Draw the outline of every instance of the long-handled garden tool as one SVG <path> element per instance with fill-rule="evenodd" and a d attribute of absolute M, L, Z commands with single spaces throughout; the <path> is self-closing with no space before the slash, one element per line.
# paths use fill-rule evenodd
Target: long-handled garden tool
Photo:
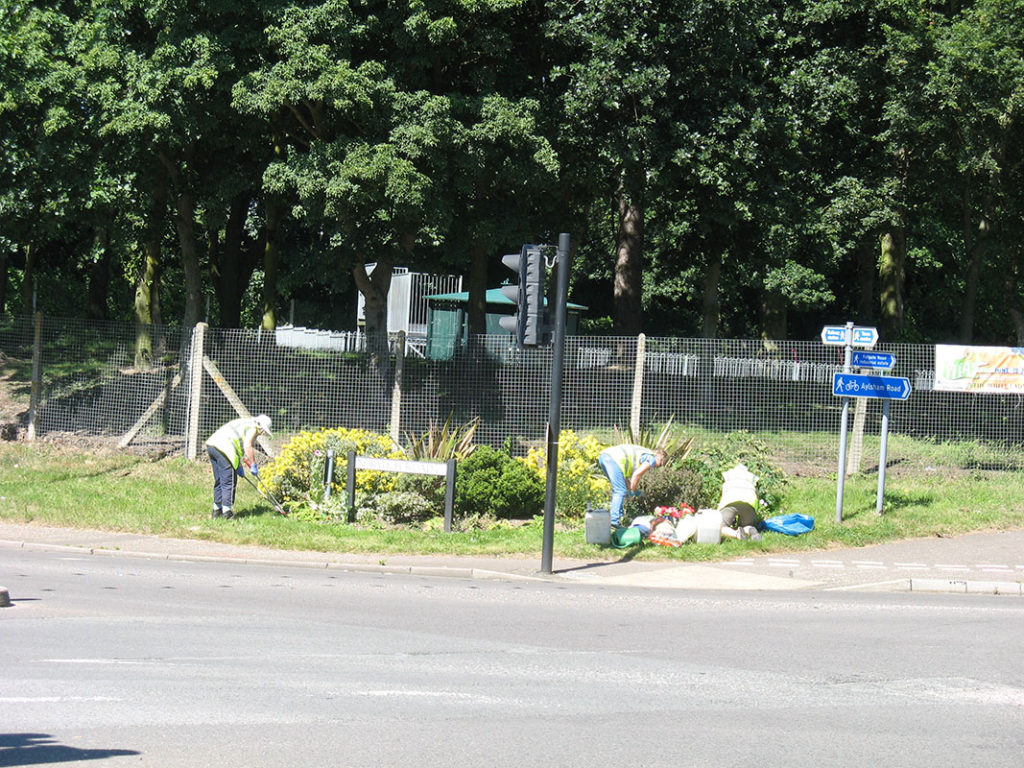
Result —
<path fill-rule="evenodd" d="M 287 517 L 287 512 L 281 503 L 274 498 L 257 474 L 254 481 L 252 475 L 247 473 L 243 475 L 261 497 L 271 504 L 277 512 L 283 516 Z"/>

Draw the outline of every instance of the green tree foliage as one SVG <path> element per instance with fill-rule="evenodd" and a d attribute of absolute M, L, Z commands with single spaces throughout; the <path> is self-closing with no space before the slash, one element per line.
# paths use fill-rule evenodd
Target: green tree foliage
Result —
<path fill-rule="evenodd" d="M 209 308 L 214 323 L 275 325 L 286 302 L 296 298 L 320 324 L 352 326 L 356 291 L 364 298 L 368 331 L 382 330 L 393 267 L 462 274 L 469 280 L 471 330 L 483 331 L 484 292 L 504 278 L 497 257 L 531 241 L 551 242 L 560 230 L 574 235 L 574 287 L 615 332 L 813 338 L 822 325 L 847 318 L 881 327 L 883 339 L 1024 343 L 1021 164 L 1022 0 L 980 0 L 952 5 L 888 0 L 647 0 L 632 4 L 523 0 L 381 2 L 338 0 L 69 0 L 48 4 L 10 1 L 0 21 L 0 310 L 29 312 L 35 294 L 43 311 L 137 319 L 142 330 L 162 319 L 193 324 Z M 142 331 L 139 362 L 153 356 Z"/>
<path fill-rule="evenodd" d="M 278 129 L 283 148 L 264 176 L 265 187 L 277 195 L 298 200 L 297 214 L 324 234 L 323 247 L 337 269 L 348 269 L 365 300 L 368 332 L 383 328 L 391 270 L 395 265 L 422 262 L 435 268 L 443 267 L 430 257 L 448 239 L 483 259 L 513 237 L 523 238 L 525 216 L 515 210 L 517 198 L 522 208 L 529 183 L 554 167 L 554 154 L 536 126 L 537 104 L 521 68 L 529 53 L 519 38 L 524 32 L 520 3 L 480 3 L 471 8 L 456 3 L 353 5 L 342 0 L 288 7 L 267 31 L 272 55 L 265 65 L 247 75 L 234 89 L 234 103 L 241 111 L 260 117 Z M 452 266 L 464 272 L 480 271 L 481 263 L 464 260 Z M 477 290 L 482 301 L 484 281 Z"/>

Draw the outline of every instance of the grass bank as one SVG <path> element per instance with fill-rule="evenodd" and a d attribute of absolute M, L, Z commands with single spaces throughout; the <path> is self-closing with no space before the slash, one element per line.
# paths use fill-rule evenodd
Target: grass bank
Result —
<path fill-rule="evenodd" d="M 85 453 L 52 444 L 0 443 L 0 519 L 9 522 L 120 531 L 284 549 L 345 553 L 402 554 L 439 554 L 461 556 L 536 556 L 542 551 L 542 524 L 540 520 L 448 534 L 436 529 L 367 530 L 345 524 L 319 525 L 281 517 L 245 483 L 239 484 L 236 520 L 212 520 L 209 516 L 211 476 L 208 463 L 189 463 L 182 458 L 151 459 L 124 453 Z M 836 486 L 835 477 L 789 477 L 782 511 L 805 514 L 815 518 L 815 530 L 798 538 L 768 533 L 761 542 L 724 541 L 721 545 L 689 544 L 679 548 L 646 545 L 627 551 L 585 544 L 582 528 L 555 531 L 554 552 L 557 557 L 597 560 L 622 558 L 709 561 L 737 556 L 870 545 L 892 540 L 1024 527 L 1024 498 L 1020 495 L 1020 472 L 931 468 L 924 465 L 901 469 L 887 478 L 884 514 L 875 514 L 877 474 L 854 475 L 846 480 L 842 523 L 835 522 Z"/>

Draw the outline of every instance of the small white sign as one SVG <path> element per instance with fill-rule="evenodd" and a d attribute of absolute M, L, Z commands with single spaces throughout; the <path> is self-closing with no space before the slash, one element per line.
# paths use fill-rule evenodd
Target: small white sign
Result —
<path fill-rule="evenodd" d="M 822 342 L 827 345 L 845 345 L 846 341 L 846 327 L 842 326 L 826 326 L 822 329 L 821 336 Z"/>
<path fill-rule="evenodd" d="M 877 328 L 853 326 L 852 333 L 851 346 L 871 348 L 878 342 L 878 333 Z M 826 326 L 822 329 L 821 336 L 822 342 L 827 345 L 845 346 L 847 342 L 847 326 Z"/>

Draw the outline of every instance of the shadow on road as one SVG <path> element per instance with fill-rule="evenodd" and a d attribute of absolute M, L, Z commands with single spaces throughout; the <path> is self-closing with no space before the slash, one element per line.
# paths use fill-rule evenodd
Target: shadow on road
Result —
<path fill-rule="evenodd" d="M 37 765 L 105 759 L 111 757 L 140 755 L 138 751 L 119 749 L 83 749 L 64 745 L 57 742 L 49 734 L 35 733 L 0 733 L 0 767 Z"/>

